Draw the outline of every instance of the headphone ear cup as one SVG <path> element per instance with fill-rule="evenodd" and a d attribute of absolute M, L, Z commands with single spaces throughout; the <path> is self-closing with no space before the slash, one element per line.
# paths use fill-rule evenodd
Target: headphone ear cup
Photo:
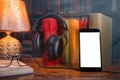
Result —
<path fill-rule="evenodd" d="M 32 40 L 33 50 L 37 50 L 38 49 L 37 45 L 38 35 L 39 33 L 38 32 L 34 32 L 32 36 Z"/>
<path fill-rule="evenodd" d="M 62 51 L 63 47 L 63 46 L 61 42 L 61 39 L 58 40 L 54 42 L 56 42 L 54 45 L 52 49 L 53 49 L 54 53 L 54 57 L 55 59 L 59 58 L 62 54 L 63 50 Z"/>
<path fill-rule="evenodd" d="M 58 55 L 58 45 L 59 45 L 59 42 L 58 41 L 57 42 L 55 42 L 57 38 L 57 36 L 56 35 L 53 35 L 48 39 L 48 41 L 46 45 L 47 46 L 46 48 L 47 48 L 47 52 L 50 60 L 54 60 L 60 56 Z M 54 42 L 55 42 L 55 43 Z"/>
<path fill-rule="evenodd" d="M 48 46 L 46 48 L 48 56 L 50 60 L 54 60 L 53 52 L 54 52 L 52 48 L 53 46 L 52 42 L 53 43 L 55 39 L 55 36 L 53 35 L 51 36 L 50 37 L 47 42 L 46 46 Z"/>
<path fill-rule="evenodd" d="M 44 45 L 42 43 L 42 38 L 41 40 L 42 36 L 42 32 L 38 31 L 37 31 L 33 33 L 32 40 L 33 50 L 37 52 L 34 53 L 40 53 L 38 56 L 41 55 L 39 56 L 43 55 L 41 54 L 43 52 L 43 48 L 40 46 Z"/>
<path fill-rule="evenodd" d="M 62 55 L 63 49 L 63 43 L 62 39 L 57 39 L 59 38 L 55 35 L 52 35 L 49 39 L 47 43 L 47 52 L 50 60 L 54 60 L 58 58 Z"/>

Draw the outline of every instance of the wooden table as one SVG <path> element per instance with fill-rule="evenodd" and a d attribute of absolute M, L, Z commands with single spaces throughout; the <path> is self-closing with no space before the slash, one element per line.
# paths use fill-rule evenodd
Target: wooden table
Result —
<path fill-rule="evenodd" d="M 106 72 L 108 71 L 104 72 L 80 72 L 79 70 L 75 69 L 61 69 L 47 68 L 39 67 L 33 60 L 31 63 L 27 63 L 28 65 L 34 68 L 35 73 L 33 74 L 29 74 L 25 75 L 17 76 L 8 77 L 0 78 L 0 80 L 120 80 L 120 71 L 119 73 L 120 69 L 120 66 L 112 66 L 108 67 L 112 70 L 110 72 Z M 111 72 L 113 70 L 111 69 L 115 69 L 116 70 L 115 72 Z"/>

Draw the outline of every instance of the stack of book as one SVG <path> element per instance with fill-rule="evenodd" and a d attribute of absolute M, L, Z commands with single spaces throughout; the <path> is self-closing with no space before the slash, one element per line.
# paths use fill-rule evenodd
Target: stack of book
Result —
<path fill-rule="evenodd" d="M 102 58 L 102 64 L 103 66 L 107 66 L 111 65 L 112 59 L 112 18 L 101 13 L 90 13 L 92 14 L 82 16 L 78 19 L 79 18 L 65 18 L 66 24 L 67 22 L 68 30 L 68 34 L 67 32 L 68 38 L 68 44 L 66 48 L 65 49 L 64 54 L 63 52 L 64 60 L 63 58 L 64 63 L 71 64 L 77 64 L 75 63 L 79 64 L 79 33 L 78 35 L 79 29 L 90 29 L 94 28 L 95 29 L 99 29 L 101 33 L 101 42 Z"/>

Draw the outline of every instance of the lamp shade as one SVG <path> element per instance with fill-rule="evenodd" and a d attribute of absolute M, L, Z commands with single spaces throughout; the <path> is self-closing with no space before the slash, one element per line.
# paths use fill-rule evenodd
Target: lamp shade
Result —
<path fill-rule="evenodd" d="M 28 17 L 26 9 L 26 7 L 23 0 L 0 0 L 0 31 L 6 31 L 17 32 L 26 31 L 30 31 L 30 26 Z"/>

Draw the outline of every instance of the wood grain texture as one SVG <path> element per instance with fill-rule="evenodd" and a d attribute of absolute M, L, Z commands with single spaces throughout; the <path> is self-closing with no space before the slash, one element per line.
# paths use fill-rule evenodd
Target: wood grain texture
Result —
<path fill-rule="evenodd" d="M 26 63 L 29 65 L 34 68 L 35 72 L 35 74 L 30 74 L 26 75 L 16 76 L 10 77 L 0 78 L 0 80 L 120 80 L 120 73 L 118 72 L 111 72 L 113 71 L 109 72 L 80 72 L 79 70 L 69 69 L 59 69 L 55 68 L 57 69 L 51 68 L 47 68 L 39 67 L 34 61 L 34 60 L 30 63 Z M 116 66 L 116 65 L 114 66 L 110 66 L 109 69 L 114 70 L 114 69 L 118 71 L 120 71 L 120 66 Z"/>

